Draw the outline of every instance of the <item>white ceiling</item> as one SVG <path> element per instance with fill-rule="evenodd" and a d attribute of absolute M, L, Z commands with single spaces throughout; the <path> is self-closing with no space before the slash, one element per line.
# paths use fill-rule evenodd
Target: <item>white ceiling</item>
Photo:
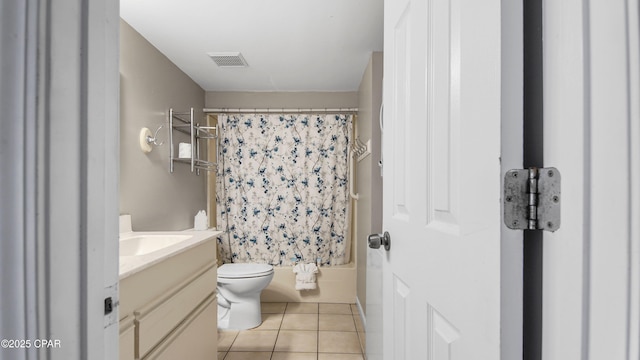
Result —
<path fill-rule="evenodd" d="M 383 0 L 124 0 L 120 0 L 121 17 L 203 88 L 208 91 L 356 91 L 358 87 L 372 51 L 382 51 L 383 23 Z M 229 52 L 240 51 L 250 67 L 245 68 L 219 68 L 206 53 L 213 52 Z"/>

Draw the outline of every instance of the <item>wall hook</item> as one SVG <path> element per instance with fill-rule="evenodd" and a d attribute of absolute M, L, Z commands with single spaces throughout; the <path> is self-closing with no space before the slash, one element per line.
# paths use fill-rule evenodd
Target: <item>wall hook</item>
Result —
<path fill-rule="evenodd" d="M 158 136 L 157 138 L 158 132 L 163 128 L 162 124 L 155 132 L 152 137 L 151 129 L 147 128 L 142 128 L 140 132 L 139 141 L 141 149 L 144 153 L 148 153 L 152 151 L 152 145 L 159 146 L 164 144 L 164 142 L 158 142 Z"/>

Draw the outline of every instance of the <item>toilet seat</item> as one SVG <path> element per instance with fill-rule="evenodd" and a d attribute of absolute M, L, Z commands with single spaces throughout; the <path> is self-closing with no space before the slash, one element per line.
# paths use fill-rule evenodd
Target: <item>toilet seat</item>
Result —
<path fill-rule="evenodd" d="M 252 278 L 264 276 L 267 276 L 273 273 L 273 266 L 268 264 L 239 263 L 231 263 L 229 264 L 224 264 L 217 269 L 218 278 L 234 279 L 247 278 Z"/>

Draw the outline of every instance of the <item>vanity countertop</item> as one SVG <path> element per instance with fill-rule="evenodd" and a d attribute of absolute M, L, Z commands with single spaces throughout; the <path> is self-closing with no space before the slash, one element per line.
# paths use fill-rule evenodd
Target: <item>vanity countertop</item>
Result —
<path fill-rule="evenodd" d="M 185 231 L 161 231 L 139 232 L 126 232 L 120 233 L 120 241 L 136 237 L 143 237 L 146 235 L 156 236 L 161 235 L 185 235 L 190 236 L 189 238 L 146 254 L 130 256 L 119 256 L 119 279 L 122 280 L 168 258 L 193 248 L 209 240 L 213 239 L 222 232 L 217 230 L 205 230 L 201 231 L 187 230 Z"/>

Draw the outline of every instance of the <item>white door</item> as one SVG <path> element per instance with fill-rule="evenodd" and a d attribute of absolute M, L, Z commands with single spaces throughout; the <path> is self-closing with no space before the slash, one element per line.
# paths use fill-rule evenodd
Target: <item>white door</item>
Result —
<path fill-rule="evenodd" d="M 506 320 L 501 315 L 501 289 L 507 294 L 511 286 L 501 282 L 501 256 L 521 257 L 516 245 L 508 255 L 501 244 L 501 152 L 512 150 L 517 154 L 519 141 L 515 140 L 513 149 L 503 149 L 501 126 L 503 122 L 522 123 L 521 110 L 507 120 L 502 113 L 512 104 L 503 103 L 504 89 L 521 82 L 522 73 L 507 78 L 505 71 L 506 64 L 521 59 L 522 44 L 508 48 L 503 38 L 521 31 L 521 10 L 503 8 L 500 0 L 385 0 L 384 61 L 384 229 L 390 233 L 391 245 L 383 261 L 383 283 L 384 359 L 501 359 L 501 328 Z M 516 283 L 511 299 L 521 303 L 521 292 Z M 521 324 L 514 327 L 516 340 L 522 321 L 516 316 L 508 320 Z"/>
<path fill-rule="evenodd" d="M 548 0 L 544 4 L 544 165 L 557 167 L 562 174 L 561 227 L 556 233 L 545 233 L 543 248 L 542 358 L 546 360 L 611 359 L 638 359 L 640 354 L 640 216 L 640 79 L 638 1 L 594 1 L 569 0 L 561 2 Z"/>

